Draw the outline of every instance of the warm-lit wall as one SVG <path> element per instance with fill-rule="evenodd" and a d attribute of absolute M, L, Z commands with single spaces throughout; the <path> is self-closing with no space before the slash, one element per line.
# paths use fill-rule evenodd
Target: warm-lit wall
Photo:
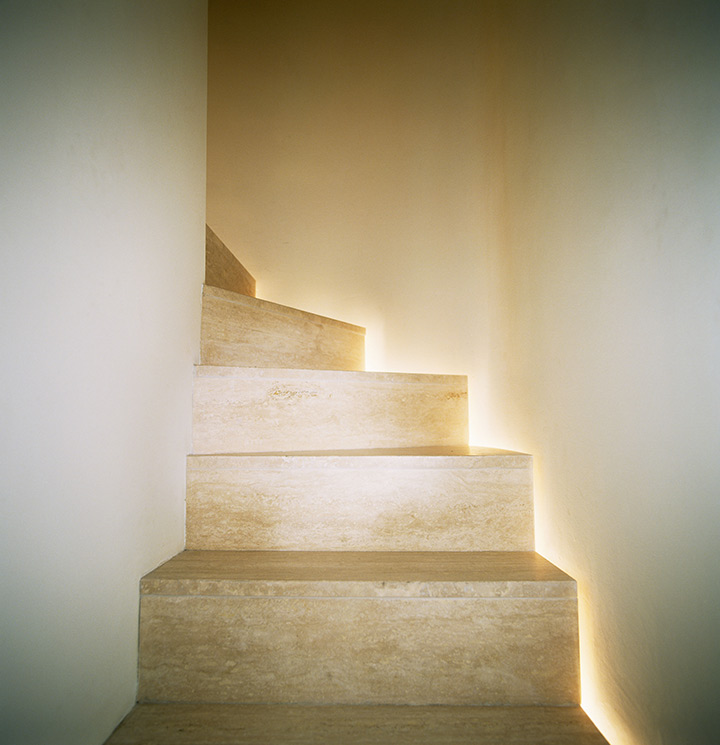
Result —
<path fill-rule="evenodd" d="M 260 295 L 369 325 L 372 363 L 398 369 L 470 373 L 473 440 L 532 452 L 536 456 L 538 548 L 580 580 L 584 702 L 615 745 L 703 745 L 720 741 L 716 702 L 720 671 L 720 563 L 717 559 L 720 519 L 720 42 L 716 3 L 648 0 L 327 1 L 230 3 L 210 0 L 208 221 L 258 277 Z"/>
<path fill-rule="evenodd" d="M 306 2 L 211 0 L 209 13 L 208 222 L 256 277 L 261 297 L 368 326 L 368 367 L 375 369 L 471 374 L 473 432 L 481 420 L 487 331 L 485 321 L 485 205 L 493 186 L 484 178 L 485 156 L 478 124 L 482 109 L 479 26 L 481 16 L 477 2 L 354 0 L 310 0 Z"/>
<path fill-rule="evenodd" d="M 498 293 L 492 399 L 494 442 L 535 454 L 538 548 L 579 580 L 581 598 L 583 699 L 614 745 L 707 745 L 720 742 L 720 225 L 720 6 L 715 2 L 660 2 L 653 0 L 499 2 L 488 16 L 488 58 L 498 92 L 494 145 L 505 153 L 497 177 L 504 179 L 504 222 L 496 271 L 505 280 Z"/>
<path fill-rule="evenodd" d="M 198 347 L 204 236 L 206 5 L 195 0 L 2 2 L 0 6 L 0 335 L 0 458 L 1 464 L 0 579 L 0 742 L 9 745 L 100 745 L 134 701 L 136 688 L 138 577 L 183 546 L 184 457 L 189 448 L 192 366 Z"/>

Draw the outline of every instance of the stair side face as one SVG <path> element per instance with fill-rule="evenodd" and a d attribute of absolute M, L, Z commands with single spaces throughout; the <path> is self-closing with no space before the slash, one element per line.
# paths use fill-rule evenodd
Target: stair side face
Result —
<path fill-rule="evenodd" d="M 338 370 L 364 370 L 365 332 L 364 328 L 206 285 L 203 290 L 201 341 L 201 360 L 204 365 Z"/>
<path fill-rule="evenodd" d="M 206 224 L 206 259 L 205 284 L 254 297 L 255 295 L 256 282 L 254 278 L 210 228 Z"/>
<path fill-rule="evenodd" d="M 193 394 L 193 454 L 217 454 L 457 445 L 466 443 L 468 435 L 467 380 L 464 376 L 447 376 L 335 371 L 291 370 L 198 366 L 196 370 Z"/>
<path fill-rule="evenodd" d="M 139 697 L 141 701 L 190 701 L 222 703 L 520 705 L 577 705 L 579 694 L 576 587 L 571 579 L 535 554 L 506 552 L 466 555 L 435 553 L 381 555 L 265 552 L 187 552 L 143 579 L 141 599 Z"/>
<path fill-rule="evenodd" d="M 340 455 L 216 456 L 189 456 L 187 470 L 187 514 L 186 545 L 187 549 L 237 550 L 488 551 L 504 550 L 525 551 L 534 549 L 532 478 L 532 458 L 524 454 L 449 456 L 344 456 Z"/>

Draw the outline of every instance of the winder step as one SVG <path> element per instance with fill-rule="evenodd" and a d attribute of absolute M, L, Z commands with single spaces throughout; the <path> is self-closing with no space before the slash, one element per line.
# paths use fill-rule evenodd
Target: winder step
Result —
<path fill-rule="evenodd" d="M 203 290 L 201 338 L 201 362 L 206 365 L 343 370 L 364 370 L 365 329 L 343 322 L 211 286 L 205 286 Z"/>
<path fill-rule="evenodd" d="M 232 550 L 364 550 L 441 551 L 530 550 L 534 549 L 532 457 L 497 449 L 466 447 L 449 447 L 277 454 L 195 455 L 187 458 L 186 548 Z"/>
<path fill-rule="evenodd" d="M 258 745 L 383 745 L 609 745 L 580 707 L 509 707 L 391 706 L 325 706 L 145 704 L 136 706 L 105 745 Z"/>
<path fill-rule="evenodd" d="M 254 278 L 210 227 L 206 225 L 205 276 L 205 284 L 255 297 L 256 283 Z"/>
<path fill-rule="evenodd" d="M 575 705 L 579 700 L 576 582 L 534 552 L 281 552 L 185 551 L 146 576 L 141 583 L 139 700 L 146 702 L 465 705 Z"/>
<path fill-rule="evenodd" d="M 467 381 L 466 376 L 340 371 L 250 368 L 213 366 L 197 366 L 193 394 L 193 453 L 208 454 L 287 451 L 459 445 L 468 442 Z"/>

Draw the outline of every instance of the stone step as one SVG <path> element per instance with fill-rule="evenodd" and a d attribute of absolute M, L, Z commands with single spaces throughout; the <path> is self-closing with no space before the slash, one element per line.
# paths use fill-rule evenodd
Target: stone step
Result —
<path fill-rule="evenodd" d="M 136 706 L 105 745 L 259 745 L 432 745 L 608 745 L 607 741 L 580 707 L 506 707 L 407 706 L 317 706 L 197 704 L 143 704 Z"/>
<path fill-rule="evenodd" d="M 579 702 L 576 582 L 534 552 L 281 552 L 185 551 L 146 576 L 141 583 L 139 701 L 148 702 L 447 705 L 573 705 Z"/>
<path fill-rule="evenodd" d="M 207 454 L 436 446 L 466 444 L 468 439 L 467 378 L 463 376 L 341 371 L 248 368 L 213 366 L 197 366 L 195 376 L 193 398 L 193 454 Z"/>
<path fill-rule="evenodd" d="M 206 225 L 206 249 L 205 284 L 255 297 L 256 283 L 254 278 L 210 227 Z"/>
<path fill-rule="evenodd" d="M 346 323 L 211 286 L 205 286 L 203 290 L 201 339 L 201 361 L 204 365 L 342 370 L 364 370 L 365 329 Z"/>
<path fill-rule="evenodd" d="M 272 454 L 202 455 L 187 457 L 186 549 L 243 550 L 279 550 L 446 551 L 533 550 L 532 458 L 528 455 L 484 448 L 442 448 Z"/>

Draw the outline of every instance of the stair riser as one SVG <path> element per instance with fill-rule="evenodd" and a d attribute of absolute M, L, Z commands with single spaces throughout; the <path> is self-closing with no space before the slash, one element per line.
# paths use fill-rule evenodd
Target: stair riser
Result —
<path fill-rule="evenodd" d="M 484 458 L 396 458 L 315 456 L 311 457 L 191 456 L 187 464 L 187 521 L 186 544 L 188 549 L 249 550 L 359 550 L 440 551 L 533 550 L 532 464 L 529 456 L 513 456 L 494 459 L 498 465 L 483 467 Z"/>
<path fill-rule="evenodd" d="M 139 697 L 141 701 L 176 701 L 270 703 L 325 703 L 565 705 L 578 703 L 577 605 L 573 599 L 476 598 L 264 598 L 193 596 L 144 596 L 141 606 Z"/>
<path fill-rule="evenodd" d="M 195 454 L 383 448 L 463 444 L 467 442 L 467 388 L 465 378 L 449 376 L 411 376 L 342 372 L 289 371 L 287 376 L 271 371 L 236 368 L 198 368 L 193 393 L 193 446 Z"/>
<path fill-rule="evenodd" d="M 362 370 L 364 366 L 364 329 L 256 299 L 217 290 L 213 288 L 205 288 L 203 299 L 201 343 L 201 362 L 206 365 L 231 365 L 254 367 L 344 370 Z"/>

